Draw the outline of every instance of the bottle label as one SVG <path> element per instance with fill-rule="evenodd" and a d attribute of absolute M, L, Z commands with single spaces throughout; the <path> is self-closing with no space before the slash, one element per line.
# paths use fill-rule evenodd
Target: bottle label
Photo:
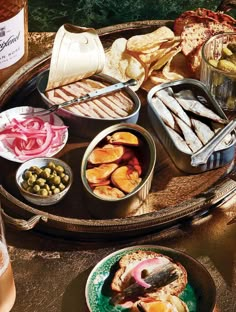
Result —
<path fill-rule="evenodd" d="M 24 8 L 19 13 L 10 19 L 0 23 L 0 69 L 8 67 L 14 64 L 23 57 L 24 53 Z"/>

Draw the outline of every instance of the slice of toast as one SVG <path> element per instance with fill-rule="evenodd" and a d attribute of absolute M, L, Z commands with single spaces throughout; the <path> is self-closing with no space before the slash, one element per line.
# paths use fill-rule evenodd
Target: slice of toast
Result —
<path fill-rule="evenodd" d="M 186 286 L 187 282 L 187 273 L 184 267 L 180 263 L 176 262 L 172 259 L 167 256 L 151 251 L 147 251 L 140 250 L 127 254 L 120 259 L 119 264 L 119 268 L 115 274 L 111 284 L 112 291 L 120 292 L 126 288 L 131 284 L 134 283 L 134 279 L 132 277 L 131 273 L 134 267 L 143 260 L 157 258 L 163 258 L 166 264 L 166 259 L 173 264 L 179 276 L 176 280 L 165 286 L 160 288 L 152 293 L 147 293 L 148 297 L 157 298 L 161 294 L 168 294 L 177 296 L 183 291 Z"/>

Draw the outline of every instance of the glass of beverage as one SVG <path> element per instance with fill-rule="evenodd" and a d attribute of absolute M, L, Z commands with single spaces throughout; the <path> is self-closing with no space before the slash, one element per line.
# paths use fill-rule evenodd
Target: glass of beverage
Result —
<path fill-rule="evenodd" d="M 3 223 L 1 213 L 1 204 L 0 206 L 0 312 L 9 312 L 12 308 L 14 304 L 16 296 L 16 292 L 13 275 L 12 269 L 9 256 L 5 239 Z"/>

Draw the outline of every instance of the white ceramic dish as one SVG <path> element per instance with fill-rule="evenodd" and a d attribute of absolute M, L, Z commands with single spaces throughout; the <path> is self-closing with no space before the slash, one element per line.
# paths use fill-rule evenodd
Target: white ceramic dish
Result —
<path fill-rule="evenodd" d="M 4 129 L 12 120 L 14 118 L 15 118 L 20 121 L 24 120 L 26 117 L 22 114 L 29 112 L 38 112 L 36 111 L 43 109 L 41 108 L 36 108 L 28 106 L 22 106 L 18 107 L 15 107 L 7 110 L 0 113 L 0 131 Z M 0 140 L 0 156 L 11 161 L 12 161 L 21 163 L 25 161 L 20 159 L 15 154 L 9 147 L 5 146 L 2 140 Z M 68 139 L 68 130 L 66 130 L 62 138 L 61 144 L 54 148 L 51 148 L 47 153 L 37 154 L 37 157 L 51 157 L 57 154 L 65 145 Z M 41 119 L 45 122 L 49 122 L 51 117 L 53 117 L 53 121 L 54 125 L 59 126 L 63 126 L 64 124 L 61 118 L 54 114 L 52 115 L 40 116 L 40 120 Z M 36 156 L 32 156 L 33 159 Z"/>

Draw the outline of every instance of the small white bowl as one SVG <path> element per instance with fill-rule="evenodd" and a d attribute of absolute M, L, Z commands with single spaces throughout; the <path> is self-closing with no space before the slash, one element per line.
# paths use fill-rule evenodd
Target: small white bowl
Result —
<path fill-rule="evenodd" d="M 16 172 L 16 183 L 19 190 L 22 196 L 28 201 L 34 204 L 42 206 L 47 206 L 55 204 L 61 200 L 66 194 L 69 190 L 71 186 L 73 178 L 73 174 L 71 169 L 70 166 L 63 161 L 57 158 L 47 157 L 41 157 L 37 158 L 31 159 L 27 161 L 20 165 Z M 55 165 L 60 165 L 64 167 L 65 173 L 69 175 L 69 182 L 65 189 L 60 192 L 56 194 L 45 196 L 40 195 L 29 192 L 24 189 L 21 185 L 23 181 L 23 173 L 32 166 L 36 166 L 40 168 L 41 168 L 47 165 L 50 161 L 54 161 Z"/>

